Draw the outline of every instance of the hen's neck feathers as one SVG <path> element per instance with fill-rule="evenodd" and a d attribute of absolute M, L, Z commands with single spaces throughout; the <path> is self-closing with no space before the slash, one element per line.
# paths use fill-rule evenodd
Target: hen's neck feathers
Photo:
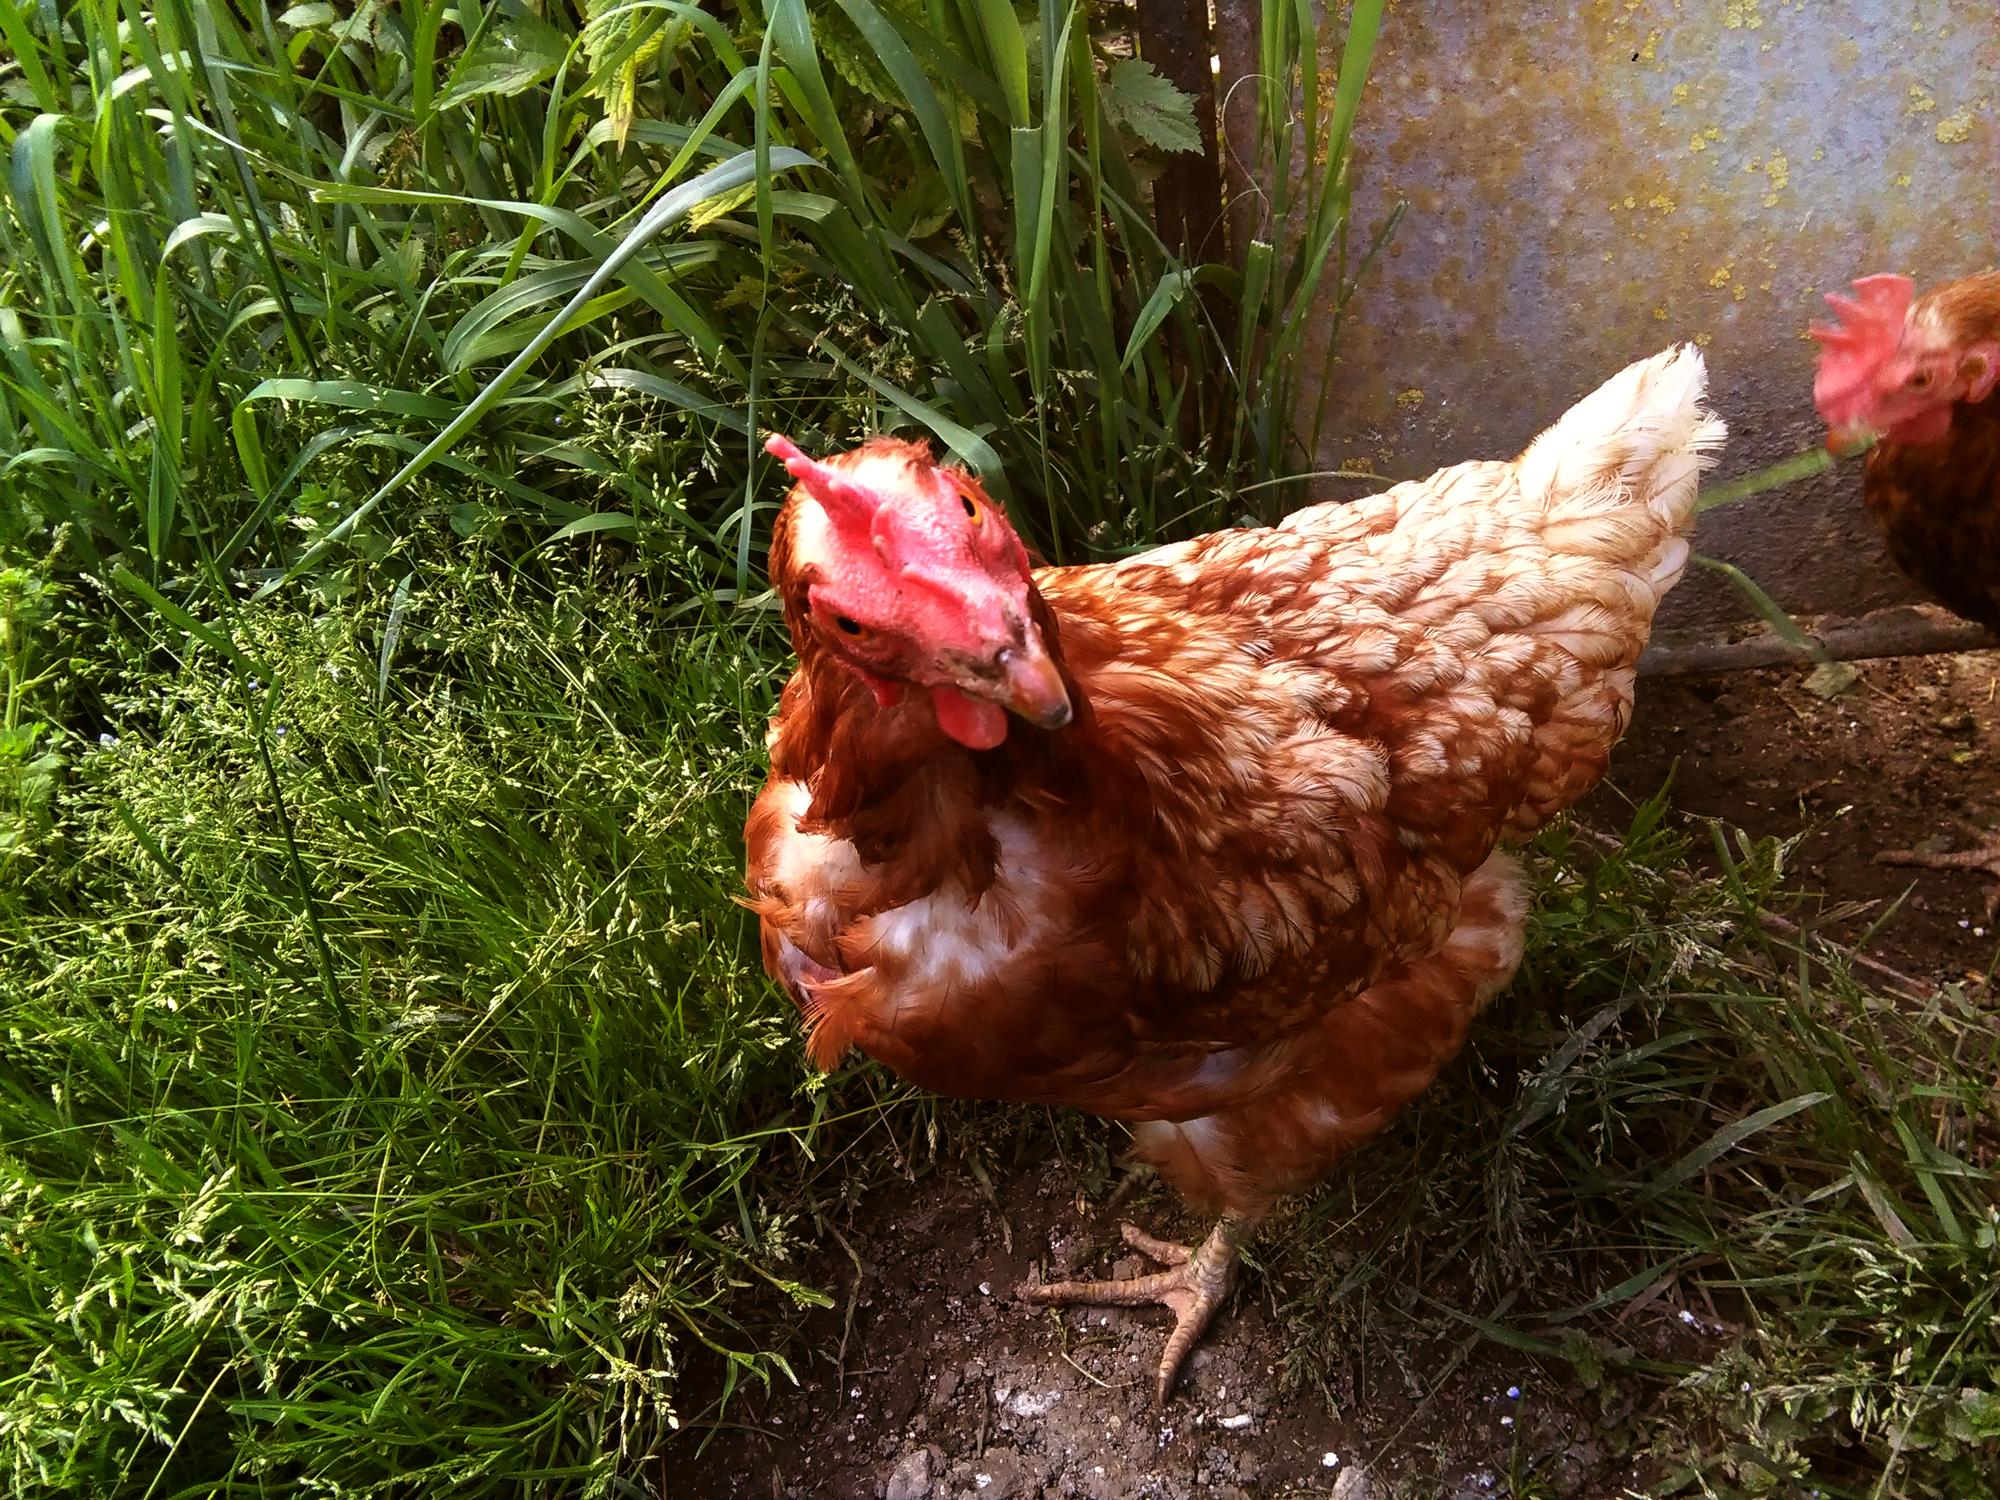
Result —
<path fill-rule="evenodd" d="M 1991 272 L 1947 282 L 1918 297 L 1912 311 L 1914 319 L 1930 321 L 1954 343 L 1969 344 L 2000 340 L 2000 272 Z"/>
<path fill-rule="evenodd" d="M 867 685 L 823 644 L 810 622 L 810 574 L 794 567 L 790 544 L 792 506 L 786 506 L 774 527 L 772 576 L 799 664 L 781 699 L 778 734 L 771 748 L 773 773 L 811 785 L 814 799 L 804 826 L 852 840 L 866 861 L 893 857 L 914 884 L 955 875 L 976 892 L 992 879 L 993 842 L 983 811 L 1021 793 L 1059 801 L 1083 794 L 1106 770 L 1089 697 L 1065 659 L 1063 621 L 1031 582 L 1028 593 L 1030 614 L 1070 696 L 1074 719 L 1063 730 L 1046 731 L 1010 716 L 1007 740 L 990 751 L 970 751 L 939 729 L 928 689 L 911 686 L 895 704 L 881 705 Z"/>

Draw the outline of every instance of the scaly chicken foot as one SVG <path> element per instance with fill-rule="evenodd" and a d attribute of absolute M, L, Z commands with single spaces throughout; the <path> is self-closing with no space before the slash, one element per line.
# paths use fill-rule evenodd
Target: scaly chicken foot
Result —
<path fill-rule="evenodd" d="M 1031 1302 L 1048 1305 L 1069 1303 L 1112 1306 L 1161 1305 L 1173 1310 L 1177 1322 L 1166 1342 L 1157 1372 L 1156 1397 L 1163 1405 L 1184 1361 L 1234 1287 L 1242 1226 L 1224 1217 L 1199 1248 L 1159 1239 L 1130 1223 L 1120 1224 L 1126 1244 L 1169 1270 L 1130 1278 L 1093 1281 L 1069 1281 L 1021 1286 L 1019 1295 Z"/>
<path fill-rule="evenodd" d="M 1875 857 L 1875 863 L 1945 870 L 1970 870 L 1984 872 L 1997 882 L 1988 895 L 1985 910 L 1989 921 L 2000 919 L 2000 835 L 1995 835 L 1982 845 L 1966 850 L 1935 853 L 1927 853 L 1911 850 L 1880 852 Z"/>

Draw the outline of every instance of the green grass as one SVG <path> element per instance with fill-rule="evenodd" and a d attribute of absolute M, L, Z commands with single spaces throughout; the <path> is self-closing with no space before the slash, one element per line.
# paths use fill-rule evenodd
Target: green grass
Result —
<path fill-rule="evenodd" d="M 96 565 L 123 558 L 156 587 L 240 571 L 334 567 L 409 530 L 408 480 L 434 467 L 443 486 L 541 537 L 568 525 L 629 535 L 661 504 L 661 484 L 574 436 L 579 411 L 625 392 L 698 443 L 669 499 L 730 590 L 750 589 L 772 486 L 757 437 L 773 426 L 818 445 L 884 426 L 924 433 L 980 471 L 1054 550 L 1115 550 L 1140 536 L 1228 516 L 1240 488 L 1275 507 L 1322 411 L 1300 312 L 1327 288 L 1348 295 L 1369 247 L 1349 244 L 1347 144 L 1381 14 L 1379 0 L 1356 7 L 1326 75 L 1311 13 L 1270 0 L 1260 114 L 1266 156 L 1281 164 L 1267 228 L 1242 259 L 1183 264 L 1152 233 L 1143 183 L 1165 153 L 1194 140 L 1178 97 L 1092 32 L 1093 12 L 1048 1 L 1019 11 L 984 0 L 865 0 L 704 10 L 679 0 L 529 11 L 509 1 L 462 13 L 437 0 L 363 9 L 163 0 L 154 8 L 88 0 L 66 11 L 0 0 L 0 142 L 10 157 L 0 241 L 0 451 L 15 503 L 3 526 L 19 546 L 67 523 L 74 554 Z M 299 526 L 327 448 L 359 445 L 372 473 L 316 533 Z"/>
<path fill-rule="evenodd" d="M 770 676 L 754 648 L 729 634 L 670 622 L 629 583 L 593 569 L 549 588 L 467 570 L 397 595 L 395 640 L 382 610 L 269 614 L 237 635 L 240 665 L 199 648 L 111 721 L 114 742 L 77 751 L 59 840 L 76 854 L 7 894 L 0 1104 L 0 1474 L 13 1495 L 69 1486 L 164 1494 L 287 1488 L 288 1477 L 353 1493 L 381 1480 L 605 1479 L 640 1464 L 674 1420 L 675 1378 L 689 1347 L 732 1349 L 718 1295 L 734 1279 L 776 1275 L 786 1229 L 745 1180 L 797 1083 L 788 1029 L 764 993 L 738 910 L 736 846 Z M 745 1375 L 783 1367 L 776 1352 L 741 1350 Z"/>
<path fill-rule="evenodd" d="M 1980 996 L 1950 985 L 1925 1002 L 1883 995 L 1856 981 L 1840 951 L 1814 939 L 1774 939 L 1757 914 L 1785 904 L 1785 846 L 1714 832 L 1721 877 L 1689 881 L 1686 841 L 1661 832 L 1659 799 L 1640 807 L 1620 849 L 1607 855 L 1558 826 L 1539 841 L 1532 865 L 1543 891 L 1523 972 L 1457 1067 L 1410 1117 L 1402 1138 L 1361 1153 L 1276 1247 L 1270 1263 L 1293 1331 L 1293 1377 L 1325 1380 L 1324 1352 L 1366 1363 L 1420 1333 L 1450 1343 L 1490 1341 L 1594 1392 L 1605 1447 L 1620 1443 L 1662 1466 L 1662 1494 L 1985 1495 L 2000 1442 L 2000 1177 L 1995 1171 L 2000 1032 Z M 1659 1349 L 1647 1330 L 1684 1306 L 1704 1325 Z"/>
<path fill-rule="evenodd" d="M 1040 1113 L 935 1107 L 858 1073 L 807 1085 L 789 1017 L 765 990 L 735 892 L 741 812 L 760 775 L 754 728 L 777 680 L 770 640 L 692 617 L 609 554 L 572 550 L 534 576 L 422 556 L 412 585 L 374 606 L 268 608 L 240 621 L 232 650 L 154 642 L 141 694 L 105 703 L 108 743 L 73 735 L 53 819 L 22 812 L 4 899 L 0 1055 L 0 1453 L 10 1493 L 493 1492 L 646 1482 L 687 1407 L 689 1362 L 783 1385 L 796 1349 L 771 1304 L 808 1300 L 796 1256 L 886 1160 L 1042 1136 Z M 1551 835 L 1535 861 L 1545 895 L 1526 972 L 1453 1077 L 1262 1250 L 1292 1336 L 1293 1378 L 1311 1384 L 1317 1350 L 1363 1359 L 1426 1325 L 1571 1368 L 1650 1414 L 1627 1438 L 1723 1494 L 1758 1493 L 1761 1470 L 1856 1494 L 1976 1495 L 1995 1440 L 1994 1027 L 1964 995 L 1895 1002 L 1767 940 L 1747 914 L 1775 896 L 1779 848 L 1736 849 L 1731 880 L 1676 884 L 1685 856 L 1646 813 L 1615 858 Z M 1742 1334 L 1666 1358 L 1637 1352 L 1616 1313 L 1667 1278 L 1675 1303 L 1714 1309 Z M 40 601 L 39 649 L 89 614 L 62 597 Z M 108 651 L 86 663 L 86 683 L 135 670 Z"/>
<path fill-rule="evenodd" d="M 956 0 L 454 9 L 0 0 L 0 673 L 0 1489 L 11 1495 L 644 1494 L 722 1380 L 785 1383 L 804 1247 L 891 1161 L 1047 1137 L 1045 1115 L 937 1106 L 862 1070 L 810 1080 L 738 906 L 739 835 L 783 654 L 757 570 L 776 487 L 755 442 L 766 426 L 829 445 L 877 428 L 926 433 L 989 475 L 1044 544 L 1079 557 L 1283 504 L 1317 418 L 1301 308 L 1347 302 L 1373 249 L 1347 221 L 1347 148 L 1382 7 L 1266 6 L 1260 131 L 1283 195 L 1244 256 L 1183 265 L 1151 234 L 1144 184 L 1186 127 L 1122 50 L 1123 11 Z M 1738 850 L 1729 880 L 1684 886 L 1649 815 L 1612 860 L 1548 839 L 1531 967 L 1447 1089 L 1313 1203 L 1268 1262 L 1298 1331 L 1293 1372 L 1431 1321 L 1644 1393 L 1657 1425 L 1635 1436 L 1710 1492 L 1977 1495 L 1999 1438 L 1991 1019 L 1957 991 L 1917 1008 L 1772 945 L 1745 913 L 1776 894 L 1779 849 Z M 1668 1276 L 1744 1329 L 1699 1357 L 1630 1354 L 1614 1315 Z M 1443 1309 L 1497 1306 L 1532 1268 L 1536 1290 L 1474 1328 Z"/>

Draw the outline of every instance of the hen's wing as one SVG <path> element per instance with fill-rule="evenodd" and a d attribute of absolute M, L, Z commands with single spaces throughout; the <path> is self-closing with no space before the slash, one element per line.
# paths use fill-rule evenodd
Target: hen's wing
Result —
<path fill-rule="evenodd" d="M 1699 472 L 1724 430 L 1702 407 L 1703 365 L 1690 348 L 1633 366 L 1577 406 L 1515 463 L 1467 463 L 1352 504 L 1312 507 L 1274 529 L 1219 533 L 1107 568 L 1051 570 L 1038 581 L 1057 614 L 1109 756 L 1143 782 L 1144 813 L 1130 835 L 1145 849 L 1126 957 L 1133 974 L 1163 981 L 1172 998 L 1157 1023 L 1168 1035 L 1230 1039 L 1279 1031 L 1366 984 L 1384 965 L 1436 949 L 1456 916 L 1459 886 L 1504 833 L 1527 833 L 1595 783 L 1630 715 L 1633 670 L 1660 600 L 1682 574 Z"/>

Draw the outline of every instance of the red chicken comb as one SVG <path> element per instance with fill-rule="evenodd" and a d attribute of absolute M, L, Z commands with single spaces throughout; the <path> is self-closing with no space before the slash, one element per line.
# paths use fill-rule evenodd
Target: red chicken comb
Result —
<path fill-rule="evenodd" d="M 1851 298 L 1832 292 L 1824 298 L 1835 311 L 1838 321 L 1835 325 L 1815 324 L 1810 328 L 1811 336 L 1827 350 L 1853 354 L 1873 353 L 1878 356 L 1892 351 L 1898 345 L 1914 296 L 1914 282 L 1907 276 L 1885 273 L 1859 278 L 1852 284 L 1857 297 Z"/>
<path fill-rule="evenodd" d="M 1831 292 L 1824 298 L 1836 313 L 1836 324 L 1810 324 L 1809 333 L 1823 348 L 1813 394 L 1823 413 L 1851 401 L 1866 391 L 1878 368 L 1899 349 L 1914 294 L 1914 284 L 1910 277 L 1894 274 L 1876 274 L 1853 281 L 1854 298 Z"/>
<path fill-rule="evenodd" d="M 773 432 L 766 438 L 766 451 L 783 462 L 788 471 L 826 511 L 837 525 L 859 526 L 865 533 L 882 501 L 882 497 L 849 479 L 839 471 L 806 455 L 787 437 Z"/>

